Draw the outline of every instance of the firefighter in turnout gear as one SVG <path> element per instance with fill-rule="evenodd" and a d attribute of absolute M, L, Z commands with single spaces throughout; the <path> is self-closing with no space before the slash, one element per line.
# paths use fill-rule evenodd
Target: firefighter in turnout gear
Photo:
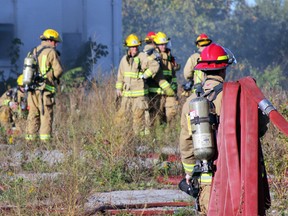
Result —
<path fill-rule="evenodd" d="M 20 75 L 17 79 L 17 87 L 12 88 L 5 92 L 0 99 L 0 122 L 1 128 L 2 126 L 5 131 L 5 133 L 9 133 L 13 130 L 13 135 L 21 134 L 24 132 L 25 122 L 26 119 L 28 114 L 27 106 L 27 102 L 24 98 L 23 75 Z"/>
<path fill-rule="evenodd" d="M 206 77 L 203 83 L 201 96 L 208 99 L 209 103 L 209 111 L 211 115 L 215 116 L 212 129 L 213 137 L 216 137 L 218 118 L 220 114 L 222 99 L 222 90 L 224 79 L 225 79 L 226 69 L 231 62 L 227 53 L 224 48 L 216 44 L 212 43 L 211 45 L 206 47 L 201 53 L 197 64 L 194 69 L 203 71 Z M 181 159 L 186 175 L 185 184 L 189 185 L 191 184 L 193 169 L 195 169 L 196 159 L 196 146 L 201 146 L 201 140 L 194 144 L 191 137 L 195 135 L 195 131 L 192 128 L 192 120 L 200 111 L 191 110 L 191 101 L 197 97 L 195 91 L 187 99 L 182 108 L 181 120 L 180 145 Z M 199 181 L 199 193 L 196 195 L 199 202 L 199 209 L 203 214 L 207 214 L 210 192 L 212 176 L 212 172 L 206 172 L 201 174 Z M 210 143 L 212 148 L 214 146 Z"/>
<path fill-rule="evenodd" d="M 132 127 L 135 134 L 145 134 L 149 133 L 150 122 L 148 108 L 148 92 L 147 79 L 153 79 L 157 73 L 159 69 L 159 64 L 156 60 L 155 61 L 156 57 L 153 53 L 154 45 L 146 45 L 143 52 L 139 52 L 139 48 L 141 44 L 141 42 L 138 37 L 134 34 L 130 34 L 126 39 L 124 44 L 127 48 L 127 54 L 123 56 L 121 60 L 119 65 L 116 86 L 116 91 L 117 97 L 121 97 L 121 104 L 119 109 L 116 114 L 116 123 L 119 125 L 125 123 L 125 118 L 128 119 L 132 117 L 133 125 Z"/>
<path fill-rule="evenodd" d="M 197 84 L 201 84 L 204 80 L 205 78 L 205 74 L 200 70 L 195 70 L 195 67 L 202 51 L 204 48 L 212 43 L 212 41 L 207 35 L 202 33 L 196 38 L 195 45 L 197 46 L 198 50 L 198 51 L 192 54 L 188 59 L 185 65 L 184 70 L 184 77 L 187 82 L 185 88 L 185 85 L 183 85 L 183 91 L 182 95 L 187 96 L 188 96 L 197 88 Z"/>
<path fill-rule="evenodd" d="M 156 35 L 156 33 L 152 31 L 150 32 L 148 32 L 144 40 L 146 44 L 154 44 L 154 39 Z"/>
<path fill-rule="evenodd" d="M 167 85 L 167 90 L 164 90 L 163 86 L 160 85 L 156 82 L 148 82 L 149 87 L 150 105 L 151 109 L 152 121 L 158 119 L 162 123 L 169 123 L 173 120 L 177 113 L 178 104 L 177 95 L 177 86 L 178 88 L 177 82 L 176 71 L 180 70 L 180 65 L 176 63 L 175 58 L 171 53 L 171 50 L 167 46 L 170 39 L 166 37 L 166 34 L 162 32 L 158 32 L 153 39 L 154 43 L 157 47 L 156 49 L 159 54 L 160 69 L 159 74 L 165 81 L 165 85 Z"/>
<path fill-rule="evenodd" d="M 34 75 L 32 80 L 31 87 L 28 92 L 28 96 L 29 112 L 27 122 L 26 140 L 29 142 L 33 141 L 39 138 L 40 140 L 45 142 L 50 140 L 52 135 L 53 111 L 53 107 L 55 103 L 54 97 L 56 92 L 56 86 L 59 82 L 60 77 L 63 73 L 63 69 L 60 60 L 60 53 L 55 49 L 58 43 L 63 42 L 58 32 L 52 29 L 46 29 L 40 37 L 41 41 L 41 44 L 28 53 L 27 57 L 34 57 L 36 64 L 36 71 Z M 25 76 L 24 72 L 23 70 L 24 78 Z"/>

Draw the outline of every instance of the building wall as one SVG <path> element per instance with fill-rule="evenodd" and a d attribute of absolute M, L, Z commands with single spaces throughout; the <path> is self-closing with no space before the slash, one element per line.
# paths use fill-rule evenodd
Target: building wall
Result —
<path fill-rule="evenodd" d="M 1 4 L 0 11 L 0 62 L 0 71 L 2 70 L 7 71 L 6 74 L 8 77 L 10 69 L 9 50 L 10 44 L 6 42 L 15 36 L 14 26 L 15 20 L 16 20 L 14 10 L 15 12 L 15 5 L 12 3 L 15 1 L 4 0 L 0 0 L 0 6 Z"/>
<path fill-rule="evenodd" d="M 20 56 L 18 64 L 22 70 L 23 60 L 28 52 L 40 43 L 39 37 L 45 29 L 52 28 L 58 31 L 62 36 L 64 40 L 57 48 L 62 53 L 61 58 L 65 58 L 64 56 L 65 52 L 71 53 L 76 56 L 81 42 L 87 41 L 89 37 L 104 45 L 108 46 L 109 55 L 101 59 L 97 64 L 95 68 L 95 72 L 100 69 L 105 72 L 108 72 L 119 64 L 120 59 L 122 42 L 122 31 L 121 12 L 122 0 L 49 0 L 47 3 L 47 0 L 0 0 L 0 45 L 10 43 L 6 38 L 1 37 L 1 29 L 6 32 L 8 23 L 8 28 L 13 28 L 12 37 L 19 37 L 24 44 L 20 50 Z M 9 75 L 10 59 L 6 57 L 1 56 L 1 49 L 0 52 L 0 70 L 5 70 L 6 74 Z M 65 42 L 65 36 L 68 40 Z"/>

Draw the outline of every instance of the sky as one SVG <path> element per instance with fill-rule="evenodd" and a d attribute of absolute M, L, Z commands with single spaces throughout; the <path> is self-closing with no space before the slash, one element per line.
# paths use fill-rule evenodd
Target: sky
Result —
<path fill-rule="evenodd" d="M 246 0 L 246 2 L 250 5 L 254 5 L 255 4 L 255 0 Z"/>

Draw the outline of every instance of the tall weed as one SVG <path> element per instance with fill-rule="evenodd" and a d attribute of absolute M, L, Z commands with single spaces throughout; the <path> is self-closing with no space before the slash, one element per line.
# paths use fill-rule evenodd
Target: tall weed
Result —
<path fill-rule="evenodd" d="M 121 125 L 115 124 L 114 118 L 117 111 L 117 101 L 115 95 L 115 80 L 113 76 L 106 78 L 99 77 L 97 82 L 93 81 L 84 84 L 74 89 L 68 94 L 59 92 L 57 96 L 54 120 L 53 142 L 32 146 L 21 145 L 15 148 L 19 151 L 34 153 L 35 149 L 40 151 L 57 149 L 64 154 L 64 160 L 51 166 L 44 161 L 38 158 L 28 161 L 23 156 L 22 161 L 22 167 L 2 166 L 0 171 L 2 176 L 1 185 L 5 188 L 0 195 L 0 204 L 14 207 L 6 215 L 81 215 L 84 211 L 83 206 L 88 196 L 95 192 L 129 189 L 142 189 L 163 187 L 155 180 L 158 175 L 179 175 L 183 174 L 182 166 L 178 167 L 165 162 L 169 153 L 163 153 L 163 149 L 174 150 L 179 157 L 178 142 L 180 131 L 180 120 L 181 104 L 174 124 L 168 126 L 156 124 L 152 127 L 150 136 L 136 136 L 132 130 L 132 122 L 128 120 Z M 262 139 L 262 146 L 271 189 L 272 201 L 271 213 L 287 214 L 288 199 L 287 195 L 288 139 L 277 130 L 271 123 L 269 129 Z M 266 90 L 265 94 L 283 115 L 288 118 L 287 96 L 286 92 Z M 43 178 L 36 181 L 17 177 L 17 173 L 39 173 L 58 174 L 50 178 Z M 157 161 L 146 159 L 151 154 L 160 155 Z M 8 158 L 11 151 L 1 151 L 2 158 Z"/>
<path fill-rule="evenodd" d="M 271 215 L 284 215 L 288 214 L 288 186 L 288 138 L 284 135 L 270 122 L 269 128 L 262 140 L 262 145 L 266 167 L 270 184 L 270 189 L 272 200 L 272 205 L 270 209 Z M 273 104 L 286 120 L 288 120 L 288 107 L 287 92 L 283 91 L 275 91 L 271 90 L 266 90 L 265 95 Z"/>

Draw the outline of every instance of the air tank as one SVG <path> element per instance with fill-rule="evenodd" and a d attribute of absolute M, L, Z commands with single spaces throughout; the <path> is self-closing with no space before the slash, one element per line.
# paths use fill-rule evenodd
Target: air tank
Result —
<path fill-rule="evenodd" d="M 214 139 L 212 128 L 210 123 L 209 114 L 209 103 L 210 103 L 207 98 L 203 97 L 198 97 L 193 99 L 192 99 L 189 104 L 190 112 L 189 110 L 190 115 L 192 135 L 193 144 L 194 148 L 194 154 L 196 159 L 203 161 L 208 161 L 213 158 L 215 152 Z"/>
<path fill-rule="evenodd" d="M 32 83 L 33 77 L 36 71 L 36 66 L 35 61 L 33 57 L 29 57 L 29 56 L 24 59 L 23 76 L 23 85 L 30 85 L 28 84 Z"/>

